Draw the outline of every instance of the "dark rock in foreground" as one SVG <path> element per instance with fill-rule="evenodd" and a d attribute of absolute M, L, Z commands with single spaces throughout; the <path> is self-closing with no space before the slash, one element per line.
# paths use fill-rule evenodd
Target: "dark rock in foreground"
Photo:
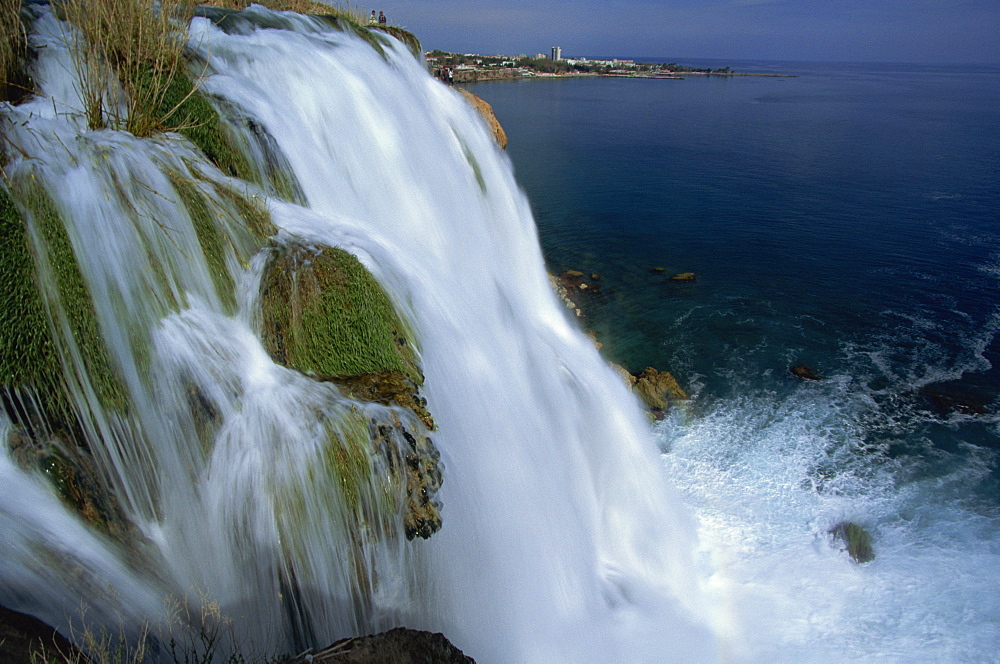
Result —
<path fill-rule="evenodd" d="M 33 662 L 32 653 L 39 654 L 44 653 L 50 657 L 55 657 L 54 661 L 79 661 L 73 657 L 82 656 L 71 643 L 50 626 L 35 618 L 0 606 L 0 662 Z M 37 661 L 51 661 L 44 657 Z"/>
<path fill-rule="evenodd" d="M 473 659 L 465 655 L 441 634 L 421 631 L 400 627 L 375 635 L 343 639 L 320 651 L 310 650 L 289 661 L 288 664 L 361 664 L 476 664 Z"/>
<path fill-rule="evenodd" d="M 866 563 L 874 560 L 875 555 L 871 545 L 871 535 L 862 527 L 852 522 L 845 521 L 837 524 L 829 531 L 835 541 L 841 542 L 851 558 L 857 563 Z"/>

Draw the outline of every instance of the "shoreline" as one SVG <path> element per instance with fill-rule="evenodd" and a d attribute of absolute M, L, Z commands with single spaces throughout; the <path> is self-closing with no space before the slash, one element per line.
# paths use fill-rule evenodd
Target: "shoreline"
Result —
<path fill-rule="evenodd" d="M 625 73 L 619 72 L 608 73 L 590 72 L 568 72 L 564 73 L 526 72 L 515 68 L 503 69 L 470 68 L 466 69 L 454 69 L 453 84 L 465 84 L 481 82 L 538 79 L 593 78 L 644 79 L 682 80 L 688 77 L 718 77 L 722 78 L 745 77 L 796 78 L 796 74 L 761 73 L 755 72 L 686 72 L 674 74 L 665 74 L 650 72 Z M 435 68 L 431 71 L 438 79 L 444 79 Z"/>

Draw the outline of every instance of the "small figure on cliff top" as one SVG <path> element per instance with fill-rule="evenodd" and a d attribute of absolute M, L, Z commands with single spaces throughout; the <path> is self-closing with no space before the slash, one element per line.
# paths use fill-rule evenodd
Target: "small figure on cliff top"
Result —
<path fill-rule="evenodd" d="M 381 25 L 385 25 L 387 24 L 387 20 L 385 15 L 384 15 L 383 11 L 379 11 L 378 19 L 378 23 Z"/>
<path fill-rule="evenodd" d="M 372 25 L 376 24 L 378 19 L 377 19 L 376 15 L 375 10 L 372 10 L 371 15 L 369 18 L 369 24 Z"/>

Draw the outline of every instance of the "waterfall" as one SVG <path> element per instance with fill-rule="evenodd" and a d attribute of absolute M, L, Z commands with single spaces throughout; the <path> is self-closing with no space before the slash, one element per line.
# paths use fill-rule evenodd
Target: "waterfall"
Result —
<path fill-rule="evenodd" d="M 27 220 L 25 241 L 37 263 L 38 287 L 78 437 L 86 441 L 96 481 L 114 504 L 103 530 L 69 510 L 40 471 L 17 462 L 25 447 L 72 457 L 65 433 L 43 423 L 29 436 L 11 414 L 2 423 L 14 449 L 0 456 L 0 524 L 4 528 L 1 604 L 37 615 L 68 633 L 87 619 L 131 632 L 164 620 L 164 601 L 176 615 L 202 598 L 233 621 L 236 641 L 281 652 L 400 625 L 442 632 L 479 662 L 714 660 L 717 632 L 701 594 L 710 572 L 692 555 L 694 531 L 665 478 L 642 414 L 627 390 L 562 308 L 549 286 L 530 209 L 507 160 L 476 113 L 457 93 L 432 79 L 402 43 L 379 33 L 366 40 L 321 20 L 252 7 L 239 13 L 193 19 L 188 37 L 203 89 L 255 162 L 259 183 L 224 174 L 177 133 L 142 140 L 119 130 L 85 128 L 64 25 L 40 8 L 34 24 L 36 99 L 3 109 L 7 187 Z M 352 398 L 334 384 L 274 362 L 263 337 L 261 289 L 270 260 L 291 246 L 317 257 L 334 246 L 355 255 L 381 286 L 408 331 L 424 377 L 420 393 L 436 425 L 429 432 L 409 409 Z M 445 478 L 438 493 L 442 527 L 428 539 L 403 537 L 399 517 L 406 489 L 322 470 L 369 441 L 378 426 L 393 453 L 364 461 L 363 477 L 388 477 L 414 432 L 433 440 Z M 38 387 L 8 391 L 8 413 L 40 413 L 47 394 Z M 66 289 L 77 282 L 81 304 L 67 303 Z M 254 209 L 268 219 L 251 224 Z"/>

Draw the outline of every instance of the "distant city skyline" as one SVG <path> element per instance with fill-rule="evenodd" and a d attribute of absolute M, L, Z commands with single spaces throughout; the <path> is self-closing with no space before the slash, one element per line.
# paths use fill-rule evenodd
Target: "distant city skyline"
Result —
<path fill-rule="evenodd" d="M 752 0 L 638 0 L 615 3 L 596 1 L 510 0 L 501 4 L 480 0 L 462 1 L 385 0 L 377 5 L 358 7 L 365 13 L 383 10 L 391 22 L 413 31 L 426 49 L 489 54 L 548 53 L 553 45 L 561 45 L 564 56 L 668 57 L 876 62 L 926 62 L 1000 64 L 1000 0 Z"/>

